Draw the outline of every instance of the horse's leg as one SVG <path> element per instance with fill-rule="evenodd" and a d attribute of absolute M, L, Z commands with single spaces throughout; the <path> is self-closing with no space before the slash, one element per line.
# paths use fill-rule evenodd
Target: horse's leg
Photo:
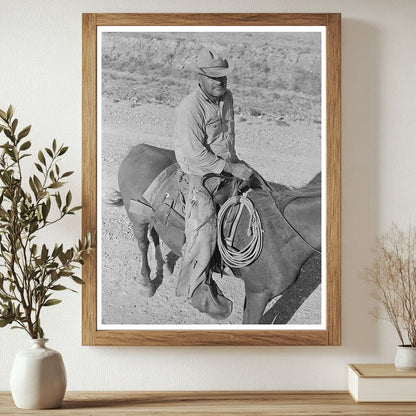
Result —
<path fill-rule="evenodd" d="M 247 289 L 247 284 L 246 287 L 246 295 L 243 314 L 243 324 L 257 324 L 259 323 L 270 297 L 268 293 L 262 291 L 258 292 L 254 292 Z"/>
<path fill-rule="evenodd" d="M 171 251 L 166 255 L 165 270 L 167 274 L 168 275 L 172 275 L 174 271 L 176 263 L 180 257 L 172 251 Z"/>
<path fill-rule="evenodd" d="M 148 231 L 149 225 L 144 223 L 133 223 L 133 231 L 138 243 L 139 248 L 141 252 L 142 261 L 141 276 L 141 287 L 139 291 L 142 296 L 147 297 L 151 297 L 155 294 L 155 289 L 153 283 L 150 278 L 150 268 L 148 260 L 148 250 L 150 242 L 147 235 Z"/>
<path fill-rule="evenodd" d="M 163 277 L 163 269 L 164 263 L 165 263 L 161 252 L 160 245 L 160 240 L 159 235 L 153 226 L 150 230 L 150 235 L 153 241 L 153 242 L 155 249 L 155 253 L 156 267 L 157 277 Z"/>

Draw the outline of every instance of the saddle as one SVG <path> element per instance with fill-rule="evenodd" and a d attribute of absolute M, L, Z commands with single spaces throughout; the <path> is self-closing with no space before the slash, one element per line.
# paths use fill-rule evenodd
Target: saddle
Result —
<path fill-rule="evenodd" d="M 174 163 L 161 172 L 153 181 L 142 196 L 138 195 L 135 200 L 132 200 L 130 206 L 133 207 L 137 204 L 148 206 L 151 211 L 152 224 L 158 232 L 162 229 L 168 231 L 163 233 L 165 242 L 170 246 L 180 249 L 185 241 L 184 229 L 185 225 L 185 199 L 179 189 L 178 182 L 178 176 L 181 172 L 177 163 Z M 242 193 L 243 190 L 251 186 L 248 182 L 239 185 L 240 181 L 231 176 L 222 176 L 221 184 L 212 196 L 218 212 L 220 206 L 232 196 Z M 225 220 L 223 231 L 228 235 L 238 211 L 237 207 L 229 211 Z M 219 175 L 207 175 L 203 181 L 209 180 L 211 177 Z"/>
<path fill-rule="evenodd" d="M 174 163 L 168 167 L 157 176 L 144 193 L 133 202 L 147 205 L 152 212 L 152 224 L 159 234 L 163 233 L 163 238 L 166 244 L 179 254 L 185 241 L 184 229 L 185 225 L 185 199 L 178 187 L 178 176 L 181 172 L 178 164 Z M 320 181 L 312 182 L 301 188 L 292 189 L 288 188 L 275 193 L 260 175 L 256 174 L 248 181 L 243 182 L 231 176 L 221 175 L 221 184 L 212 196 L 218 212 L 223 204 L 231 198 L 242 194 L 246 191 L 253 189 L 266 189 L 272 196 L 283 217 L 285 209 L 290 203 L 299 198 L 311 198 L 321 196 L 321 186 Z M 233 236 L 241 214 L 239 203 L 227 209 L 226 213 L 221 223 L 221 234 L 226 239 Z M 222 269 L 223 259 L 217 249 L 213 256 L 211 268 L 218 272 Z M 203 183 L 211 178 L 218 175 L 212 174 L 205 177 Z M 250 227 L 247 233 L 251 232 Z"/>
<path fill-rule="evenodd" d="M 143 194 L 143 198 L 151 207 L 153 211 L 152 216 L 152 224 L 160 234 L 161 229 L 168 230 L 164 234 L 164 240 L 167 245 L 171 247 L 175 247 L 178 255 L 185 240 L 184 229 L 185 219 L 184 221 L 185 204 L 182 196 L 179 190 L 177 178 L 179 167 L 176 162 L 168 167 L 157 176 Z"/>

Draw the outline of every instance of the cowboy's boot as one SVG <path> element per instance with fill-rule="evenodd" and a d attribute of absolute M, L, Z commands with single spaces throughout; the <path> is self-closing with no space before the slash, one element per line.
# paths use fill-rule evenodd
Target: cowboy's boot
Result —
<path fill-rule="evenodd" d="M 191 304 L 201 312 L 206 313 L 212 318 L 218 320 L 222 320 L 227 318 L 231 314 L 233 305 L 232 301 L 230 299 L 226 298 L 213 280 L 211 280 L 211 283 L 203 282 L 194 291 L 191 298 Z"/>

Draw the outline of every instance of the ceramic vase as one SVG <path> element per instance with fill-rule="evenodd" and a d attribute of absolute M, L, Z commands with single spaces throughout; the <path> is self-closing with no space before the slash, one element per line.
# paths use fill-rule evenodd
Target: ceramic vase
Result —
<path fill-rule="evenodd" d="M 416 371 L 416 347 L 406 346 L 398 346 L 396 355 L 394 363 L 397 370 L 402 371 Z"/>
<path fill-rule="evenodd" d="M 31 348 L 17 353 L 12 369 L 10 383 L 11 391 L 16 407 L 24 409 L 45 409 L 56 408 L 61 405 L 66 389 L 66 373 L 63 361 L 60 353 L 46 347 L 47 339 L 31 339 Z"/>

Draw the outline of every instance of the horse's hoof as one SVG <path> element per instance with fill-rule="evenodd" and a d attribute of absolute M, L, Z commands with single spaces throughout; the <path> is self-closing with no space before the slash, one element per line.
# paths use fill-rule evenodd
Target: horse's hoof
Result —
<path fill-rule="evenodd" d="M 155 293 L 155 289 L 153 284 L 149 286 L 140 285 L 142 286 L 139 288 L 139 292 L 141 296 L 148 298 L 153 297 Z"/>

